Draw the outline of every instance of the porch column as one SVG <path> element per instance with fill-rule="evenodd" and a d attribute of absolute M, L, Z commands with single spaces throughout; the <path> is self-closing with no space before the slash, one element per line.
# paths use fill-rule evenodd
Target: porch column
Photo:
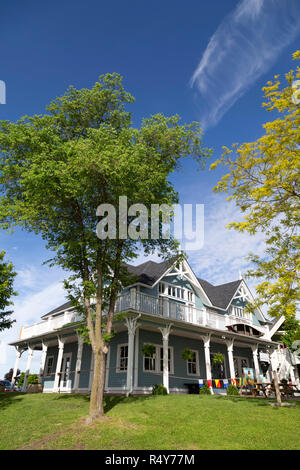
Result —
<path fill-rule="evenodd" d="M 279 371 L 278 362 L 277 353 L 276 349 L 270 349 L 269 351 L 270 363 L 270 367 L 271 365 L 269 372 L 270 382 L 274 381 L 273 380 L 273 371 L 277 372 Z"/>
<path fill-rule="evenodd" d="M 254 345 L 251 345 L 251 349 L 252 349 L 254 365 L 256 378 L 257 380 L 259 379 L 260 369 L 258 359 L 258 344 Z"/>
<path fill-rule="evenodd" d="M 233 379 L 235 378 L 235 371 L 233 355 L 233 347 L 234 339 L 232 339 L 226 341 L 228 357 L 230 373 L 230 378 Z"/>
<path fill-rule="evenodd" d="M 136 329 L 138 326 L 137 321 L 140 316 L 139 314 L 138 316 L 134 317 L 127 317 L 126 316 L 125 321 L 128 331 L 128 352 L 127 375 L 127 382 L 126 387 L 127 391 L 126 393 L 127 397 L 131 392 L 132 394 L 133 384 L 133 380 L 134 346 L 134 341 Z"/>
<path fill-rule="evenodd" d="M 42 342 L 42 355 L 41 359 L 39 375 L 39 379 L 38 380 L 41 385 L 44 373 L 46 359 L 48 347 L 48 343 L 46 343 Z"/>
<path fill-rule="evenodd" d="M 81 367 L 82 356 L 83 346 L 83 339 L 81 335 L 78 335 L 78 340 L 77 355 L 75 371 L 74 388 L 74 390 L 78 392 L 79 386 L 80 375 Z"/>
<path fill-rule="evenodd" d="M 26 368 L 22 390 L 24 392 L 26 391 L 28 378 L 30 370 L 32 358 L 33 356 L 33 350 L 28 344 L 28 356 Z"/>
<path fill-rule="evenodd" d="M 168 345 L 168 341 L 170 332 L 172 325 L 173 324 L 171 324 L 159 329 L 161 332 L 163 340 L 163 385 L 167 390 L 168 394 L 169 392 L 169 369 L 168 362 L 169 364 Z"/>
<path fill-rule="evenodd" d="M 55 377 L 53 390 L 55 391 L 53 392 L 58 392 L 59 390 L 60 372 L 61 372 L 62 361 L 64 349 L 64 341 L 60 338 L 58 338 L 58 346 L 59 350 L 58 355 L 56 367 Z"/>
<path fill-rule="evenodd" d="M 12 377 L 11 386 L 11 391 L 13 391 L 16 380 L 17 373 L 18 369 L 19 361 L 22 354 L 22 350 L 17 347 L 16 348 L 16 359 L 14 368 Z"/>
<path fill-rule="evenodd" d="M 212 379 L 211 369 L 210 352 L 210 340 L 211 334 L 208 334 L 203 337 L 202 337 L 204 344 L 205 359 L 206 369 L 206 379 L 211 381 Z M 210 389 L 212 394 L 215 392 L 213 392 L 213 388 L 211 385 Z"/>

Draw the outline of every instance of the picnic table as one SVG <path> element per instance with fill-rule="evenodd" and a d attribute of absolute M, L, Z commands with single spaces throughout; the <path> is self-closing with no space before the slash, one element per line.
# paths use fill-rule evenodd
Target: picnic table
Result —
<path fill-rule="evenodd" d="M 270 393 L 270 388 L 272 384 L 270 383 L 255 382 L 254 384 L 254 388 L 253 388 L 255 396 L 258 396 L 261 391 L 266 399 L 267 398 Z M 274 391 L 275 393 L 275 389 L 274 387 Z"/>
<path fill-rule="evenodd" d="M 254 385 L 254 390 L 257 396 L 258 394 L 259 396 L 259 392 L 262 392 L 266 399 L 267 398 L 271 396 L 269 395 L 276 395 L 276 392 L 274 383 L 259 383 L 255 382 Z M 282 397 L 288 399 L 289 397 L 293 397 L 295 396 L 295 392 L 299 392 L 298 388 L 296 384 L 292 384 L 281 382 L 277 385 L 279 385 L 279 390 Z"/>

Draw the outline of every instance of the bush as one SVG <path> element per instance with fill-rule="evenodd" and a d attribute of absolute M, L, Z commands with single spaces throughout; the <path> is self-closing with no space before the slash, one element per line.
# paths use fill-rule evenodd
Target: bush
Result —
<path fill-rule="evenodd" d="M 36 374 L 29 374 L 28 376 L 27 385 L 31 384 L 38 383 L 38 375 Z M 24 382 L 25 374 L 23 371 L 20 376 L 20 378 L 17 385 L 19 387 L 23 386 Z"/>
<path fill-rule="evenodd" d="M 208 386 L 206 382 L 203 387 L 200 388 L 199 393 L 200 394 L 204 394 L 211 395 L 211 391 L 209 386 Z"/>
<path fill-rule="evenodd" d="M 239 395 L 239 391 L 238 388 L 232 385 L 228 385 L 230 386 L 227 389 L 227 395 Z"/>
<path fill-rule="evenodd" d="M 167 395 L 168 393 L 167 389 L 162 385 L 164 384 L 157 384 L 153 386 L 152 393 L 154 395 Z"/>

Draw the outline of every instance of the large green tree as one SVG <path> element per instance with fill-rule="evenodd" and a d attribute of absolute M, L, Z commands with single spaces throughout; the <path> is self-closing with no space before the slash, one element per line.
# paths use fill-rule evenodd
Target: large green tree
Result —
<path fill-rule="evenodd" d="M 0 254 L 0 331 L 10 328 L 15 321 L 11 319 L 11 317 L 13 310 L 7 308 L 13 305 L 11 298 L 17 294 L 14 290 L 13 283 L 14 285 L 14 279 L 16 275 L 14 271 L 14 267 L 11 262 L 4 261 L 5 251 L 1 251 Z"/>
<path fill-rule="evenodd" d="M 199 123 L 181 124 L 178 116 L 166 117 L 162 115 L 156 115 L 144 120 L 139 130 L 131 127 L 131 116 L 124 107 L 135 100 L 124 90 L 121 77 L 117 74 L 108 74 L 101 77 L 92 89 L 77 90 L 71 87 L 66 93 L 48 106 L 48 113 L 40 116 L 26 117 L 15 123 L 5 121 L 0 123 L 0 179 L 2 190 L 0 216 L 2 227 L 7 228 L 17 225 L 41 235 L 55 255 L 49 262 L 53 265 L 59 265 L 69 272 L 65 285 L 73 302 L 85 321 L 85 333 L 91 345 L 94 356 L 94 376 L 91 394 L 89 421 L 102 416 L 106 361 L 112 331 L 116 298 L 121 289 L 130 281 L 125 265 L 136 257 L 141 246 L 149 253 L 158 247 L 164 257 L 177 254 L 177 242 L 171 238 L 167 239 L 160 236 L 154 240 L 145 234 L 145 228 L 151 228 L 150 209 L 153 204 L 165 204 L 169 206 L 178 202 L 178 196 L 168 178 L 171 172 L 175 171 L 181 158 L 192 154 L 202 165 L 208 153 L 202 146 Z M 149 216 L 136 226 L 134 212 L 123 223 L 119 213 L 119 200 L 121 196 L 126 197 L 128 206 L 143 204 L 149 211 Z M 102 204 L 109 204 L 116 209 L 115 214 L 116 229 L 114 238 L 105 237 L 105 214 L 96 210 Z M 128 236 L 128 231 L 137 234 L 135 238 Z M 160 219 L 159 232 L 161 236 L 163 226 Z M 139 206 L 135 206 L 136 214 L 140 214 Z"/>
<path fill-rule="evenodd" d="M 247 274 L 261 280 L 257 287 L 258 296 L 257 301 L 258 305 L 267 304 L 269 315 L 274 316 L 284 315 L 288 318 L 295 316 L 300 292 L 299 276 L 300 256 L 300 239 L 299 235 L 300 217 L 300 98 L 295 85 L 300 77 L 300 67 L 286 74 L 286 82 L 283 86 L 277 75 L 273 81 L 269 81 L 263 89 L 265 98 L 263 105 L 266 110 L 275 114 L 275 119 L 263 125 L 264 133 L 257 141 L 240 145 L 234 144 L 232 149 L 225 148 L 222 158 L 214 163 L 211 168 L 223 163 L 229 170 L 215 188 L 217 192 L 228 192 L 229 198 L 234 201 L 244 215 L 243 221 L 230 223 L 229 227 L 241 232 L 245 231 L 253 235 L 259 231 L 264 232 L 266 245 L 265 256 L 260 257 L 256 254 L 248 255 L 254 266 Z M 294 59 L 300 59 L 300 50 L 294 54 Z"/>

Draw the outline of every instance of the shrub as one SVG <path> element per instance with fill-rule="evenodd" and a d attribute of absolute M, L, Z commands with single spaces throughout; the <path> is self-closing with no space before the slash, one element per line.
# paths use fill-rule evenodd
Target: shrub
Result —
<path fill-rule="evenodd" d="M 38 375 L 36 374 L 29 374 L 28 377 L 27 381 L 27 385 L 31 384 L 38 383 Z M 18 387 L 19 387 L 23 386 L 24 382 L 25 374 L 23 371 L 20 376 L 20 378 L 18 382 Z"/>
<path fill-rule="evenodd" d="M 162 385 L 164 384 L 157 384 L 153 386 L 152 393 L 154 395 L 167 395 L 168 393 L 167 389 Z"/>
<path fill-rule="evenodd" d="M 239 395 L 239 391 L 237 387 L 232 385 L 228 385 L 230 386 L 227 389 L 227 395 Z"/>
<path fill-rule="evenodd" d="M 203 386 L 203 387 L 200 388 L 199 393 L 200 394 L 204 394 L 211 395 L 211 391 L 209 386 L 208 386 L 206 382 Z"/>

